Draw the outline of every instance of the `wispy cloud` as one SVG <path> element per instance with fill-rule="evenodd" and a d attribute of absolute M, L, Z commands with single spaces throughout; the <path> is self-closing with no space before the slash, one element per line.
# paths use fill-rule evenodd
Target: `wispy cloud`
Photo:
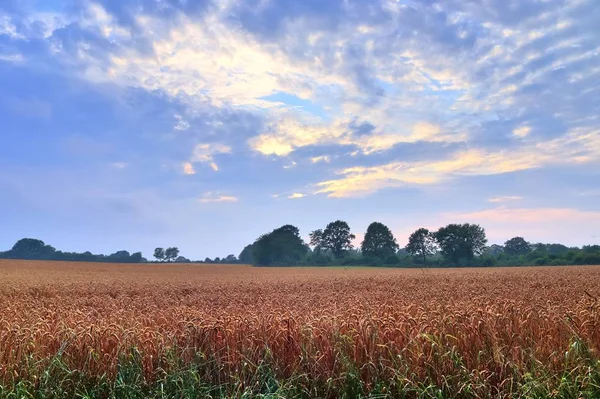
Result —
<path fill-rule="evenodd" d="M 296 199 L 303 198 L 307 195 L 300 193 L 294 193 L 290 195 L 287 197 L 290 199 Z"/>
<path fill-rule="evenodd" d="M 238 202 L 239 200 L 237 197 L 228 195 L 224 195 L 220 193 L 216 192 L 210 192 L 206 193 L 201 197 L 199 201 L 202 203 L 209 203 L 230 202 Z"/>
<path fill-rule="evenodd" d="M 495 197 L 488 199 L 488 202 L 493 203 L 502 203 L 507 202 L 518 201 L 522 199 L 522 197 L 518 196 L 502 196 L 500 197 Z"/>
<path fill-rule="evenodd" d="M 199 144 L 195 146 L 191 160 L 191 162 L 207 163 L 214 171 L 218 171 L 219 167 L 214 160 L 214 156 L 220 154 L 226 154 L 231 153 L 231 147 L 220 143 L 208 144 Z"/>
<path fill-rule="evenodd" d="M 313 164 L 322 162 L 326 163 L 330 163 L 331 161 L 331 157 L 327 155 L 323 155 L 319 156 L 313 157 L 311 159 L 311 163 L 313 163 Z"/>

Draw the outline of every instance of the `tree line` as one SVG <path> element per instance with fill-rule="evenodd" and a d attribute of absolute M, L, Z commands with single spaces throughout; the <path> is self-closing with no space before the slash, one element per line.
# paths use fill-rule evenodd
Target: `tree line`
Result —
<path fill-rule="evenodd" d="M 355 237 L 346 221 L 338 220 L 328 224 L 323 228 L 310 232 L 307 243 L 302 238 L 297 226 L 285 225 L 261 236 L 242 250 L 238 257 L 232 254 L 222 258 L 206 258 L 202 261 L 192 261 L 180 255 L 178 247 L 156 248 L 153 257 L 159 262 L 225 264 L 250 264 L 258 266 L 362 266 L 419 267 L 472 266 L 600 265 L 600 245 L 570 247 L 560 244 L 530 243 L 522 237 L 513 237 L 501 245 L 495 244 L 488 246 L 485 229 L 477 224 L 450 224 L 432 232 L 424 227 L 413 231 L 404 247 L 400 246 L 390 229 L 381 222 L 373 222 L 368 226 L 361 244 L 356 249 L 353 244 Z M 136 263 L 147 263 L 141 252 L 130 253 L 124 250 L 108 255 L 60 251 L 38 239 L 25 238 L 18 241 L 10 250 L 0 253 L 0 259 L 20 259 L 95 262 Z"/>
<path fill-rule="evenodd" d="M 4 252 L 0 252 L 0 259 L 14 259 L 35 260 L 97 262 L 118 263 L 137 263 L 148 262 L 143 256 L 141 252 L 130 253 L 126 250 L 118 251 L 110 255 L 94 254 L 88 251 L 81 253 L 60 251 L 38 239 L 25 238 L 16 242 L 10 250 Z"/>
<path fill-rule="evenodd" d="M 569 247 L 559 244 L 530 243 L 521 237 L 515 237 L 507 241 L 502 245 L 487 245 L 486 229 L 476 224 L 449 224 L 433 232 L 423 227 L 412 232 L 404 248 L 400 246 L 390 229 L 382 223 L 374 222 L 369 225 L 364 235 L 364 239 L 358 248 L 354 248 L 353 242 L 356 238 L 346 221 L 337 220 L 320 229 L 310 232 L 308 243 L 304 242 L 297 227 L 292 225 L 285 225 L 261 236 L 253 243 L 246 246 L 239 255 L 239 262 L 258 266 L 333 265 L 349 265 L 419 267 L 462 266 L 504 266 L 600 264 L 600 246 Z"/>

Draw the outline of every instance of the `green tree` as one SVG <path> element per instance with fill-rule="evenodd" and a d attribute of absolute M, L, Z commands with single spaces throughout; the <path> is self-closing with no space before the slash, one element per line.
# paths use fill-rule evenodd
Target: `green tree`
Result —
<path fill-rule="evenodd" d="M 170 247 L 165 250 L 165 257 L 164 255 L 165 260 L 169 262 L 173 262 L 179 255 L 179 249 L 176 247 Z"/>
<path fill-rule="evenodd" d="M 313 231 L 309 234 L 310 242 L 310 246 L 313 247 L 315 253 L 319 254 L 323 249 L 323 231 L 322 229 L 318 229 Z"/>
<path fill-rule="evenodd" d="M 227 264 L 234 264 L 238 263 L 238 259 L 232 253 L 222 260 L 223 261 Z"/>
<path fill-rule="evenodd" d="M 16 242 L 9 252 L 11 257 L 18 259 L 52 259 L 56 253 L 56 249 L 50 245 L 46 245 L 43 241 L 37 239 L 25 238 Z"/>
<path fill-rule="evenodd" d="M 436 249 L 436 242 L 434 236 L 432 232 L 425 228 L 419 228 L 414 232 L 410 235 L 408 244 L 405 248 L 406 252 L 415 257 L 418 257 L 422 259 L 423 264 L 426 264 L 427 257 L 433 255 Z"/>
<path fill-rule="evenodd" d="M 320 242 L 321 242 L 321 248 L 330 250 L 337 259 L 342 258 L 347 251 L 353 249 L 352 240 L 355 240 L 355 235 L 351 233 L 349 225 L 345 221 L 337 220 L 339 221 L 332 222 L 328 224 L 322 234 Z"/>
<path fill-rule="evenodd" d="M 373 222 L 368 227 L 363 241 L 361 245 L 361 249 L 364 256 L 383 259 L 395 254 L 399 247 L 390 229 L 385 225 L 379 222 Z"/>
<path fill-rule="evenodd" d="M 526 254 L 532 251 L 532 247 L 531 244 L 521 237 L 515 237 L 506 241 L 504 245 L 504 252 L 512 256 L 517 256 Z"/>
<path fill-rule="evenodd" d="M 253 245 L 253 263 L 259 265 L 267 266 L 274 265 L 294 265 L 304 260 L 309 249 L 300 236 L 298 227 L 290 225 L 285 225 L 267 234 L 262 235 L 257 239 Z"/>
<path fill-rule="evenodd" d="M 160 262 L 164 261 L 166 258 L 166 254 L 164 249 L 159 247 L 154 250 L 154 252 L 153 256 Z"/>
<path fill-rule="evenodd" d="M 480 255 L 486 247 L 487 240 L 484 229 L 478 225 L 465 223 L 466 224 L 450 224 L 440 229 L 433 234 L 436 241 L 440 248 L 442 254 L 447 261 L 453 264 L 458 264 L 464 261 L 472 261 L 476 255 Z"/>
<path fill-rule="evenodd" d="M 239 255 L 238 257 L 239 263 L 246 264 L 252 264 L 253 262 L 253 245 L 251 244 L 245 247 Z"/>

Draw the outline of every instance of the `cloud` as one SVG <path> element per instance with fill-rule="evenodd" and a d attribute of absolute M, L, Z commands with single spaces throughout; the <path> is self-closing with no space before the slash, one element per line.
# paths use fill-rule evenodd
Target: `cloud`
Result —
<path fill-rule="evenodd" d="M 127 163 L 123 162 L 114 162 L 110 164 L 111 166 L 112 167 L 116 169 L 123 169 L 127 167 L 128 166 Z"/>
<path fill-rule="evenodd" d="M 208 163 L 214 171 L 218 171 L 219 167 L 214 160 L 213 156 L 220 154 L 226 154 L 231 153 L 231 147 L 220 143 L 216 143 L 212 144 L 202 143 L 204 144 L 197 144 L 194 149 L 192 158 L 190 162 L 195 163 L 195 162 L 202 163 Z"/>
<path fill-rule="evenodd" d="M 323 156 L 319 156 L 313 157 L 310 159 L 313 164 L 322 162 L 326 163 L 330 163 L 331 161 L 331 157 L 327 155 L 321 155 Z"/>
<path fill-rule="evenodd" d="M 531 131 L 531 128 L 528 126 L 522 126 L 518 128 L 514 128 L 513 133 L 516 137 L 523 138 L 527 136 L 528 136 Z"/>
<path fill-rule="evenodd" d="M 496 197 L 488 199 L 488 202 L 493 203 L 501 203 L 505 202 L 518 201 L 522 199 L 522 197 L 518 196 L 503 196 L 501 197 Z"/>
<path fill-rule="evenodd" d="M 190 128 L 190 124 L 186 121 L 185 121 L 181 115 L 177 114 L 174 115 L 174 116 L 177 121 L 176 125 L 174 127 L 175 131 L 176 130 L 184 131 L 189 129 Z"/>
<path fill-rule="evenodd" d="M 300 193 L 294 193 L 290 195 L 287 197 L 290 199 L 297 199 L 305 197 L 307 195 Z"/>
<path fill-rule="evenodd" d="M 196 171 L 192 163 L 190 162 L 186 162 L 182 164 L 183 168 L 183 173 L 187 175 L 195 175 L 196 173 Z"/>
<path fill-rule="evenodd" d="M 223 195 L 217 192 L 209 192 L 207 193 L 206 193 L 201 197 L 199 201 L 202 203 L 209 203 L 230 202 L 238 202 L 239 200 L 237 197 L 228 195 Z"/>
<path fill-rule="evenodd" d="M 440 183 L 448 179 L 463 176 L 480 176 L 522 171 L 549 165 L 574 164 L 600 162 L 600 131 L 591 132 L 577 129 L 572 131 L 566 136 L 545 142 L 532 144 L 513 150 L 487 151 L 472 149 L 453 154 L 449 159 L 439 161 L 393 162 L 384 165 L 367 167 L 359 166 L 343 169 L 336 173 L 342 177 L 335 179 L 318 182 L 316 193 L 324 193 L 331 197 L 347 197 L 368 195 L 382 189 L 410 185 L 424 185 Z"/>

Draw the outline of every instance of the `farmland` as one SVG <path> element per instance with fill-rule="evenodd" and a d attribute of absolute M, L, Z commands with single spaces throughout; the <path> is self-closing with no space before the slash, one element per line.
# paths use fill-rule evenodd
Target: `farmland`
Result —
<path fill-rule="evenodd" d="M 289 397 L 600 397 L 600 300 L 600 267 L 429 269 L 329 268 L 255 268 L 237 265 L 134 265 L 12 261 L 0 261 L 0 397 Z"/>

